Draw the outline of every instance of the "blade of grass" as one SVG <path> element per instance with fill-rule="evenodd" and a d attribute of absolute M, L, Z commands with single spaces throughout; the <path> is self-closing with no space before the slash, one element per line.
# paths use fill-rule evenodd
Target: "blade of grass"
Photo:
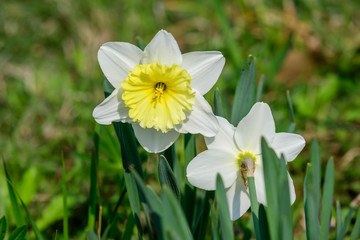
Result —
<path fill-rule="evenodd" d="M 25 204 L 22 200 L 18 194 L 18 197 L 22 206 L 25 211 L 27 218 L 30 223 L 31 227 L 32 227 L 35 234 L 37 240 L 42 240 L 44 239 L 37 226 L 35 223 L 35 222 L 31 216 L 29 211 Z"/>
<path fill-rule="evenodd" d="M 97 124 L 95 126 L 95 130 L 93 138 L 93 143 L 94 143 L 92 152 L 90 170 L 90 187 L 89 198 L 88 217 L 88 221 L 87 226 L 88 230 L 94 230 L 95 226 L 96 214 L 96 208 L 98 200 L 97 189 L 97 168 L 98 164 L 99 148 L 99 136 L 100 126 L 101 125 Z"/>
<path fill-rule="evenodd" d="M 8 240 L 22 240 L 26 239 L 27 230 L 27 226 L 22 226 L 18 228 L 10 235 L 10 236 Z"/>
<path fill-rule="evenodd" d="M 5 237 L 6 233 L 7 225 L 5 217 L 2 217 L 0 220 L 0 240 L 3 240 Z"/>
<path fill-rule="evenodd" d="M 354 240 L 359 239 L 360 235 L 360 209 L 359 207 L 357 214 L 355 223 L 353 227 L 352 234 L 351 232 L 350 240 Z"/>
<path fill-rule="evenodd" d="M 240 66 L 242 63 L 242 52 L 237 43 L 232 32 L 232 28 L 230 26 L 229 22 L 223 9 L 223 6 L 222 1 L 218 0 L 212 0 L 213 8 L 222 30 L 223 30 L 224 34 L 224 39 L 226 39 L 226 43 L 225 46 L 227 46 L 230 56 L 235 66 Z"/>
<path fill-rule="evenodd" d="M 3 165 L 7 181 L 8 191 L 13 213 L 16 221 L 16 225 L 19 227 L 23 225 L 25 225 L 25 221 L 24 217 L 21 212 L 21 208 L 18 201 L 11 181 L 10 176 L 7 170 L 6 164 L 4 158 L 3 160 Z"/>
<path fill-rule="evenodd" d="M 260 231 L 259 218 L 259 206 L 256 195 L 256 191 L 255 186 L 254 177 L 249 177 L 247 178 L 248 182 L 250 197 L 251 209 L 253 221 L 256 237 L 256 239 L 261 240 L 262 238 Z"/>
<path fill-rule="evenodd" d="M 221 228 L 221 234 L 223 239 L 229 240 L 234 239 L 234 234 L 232 221 L 231 221 L 228 207 L 227 202 L 225 190 L 221 177 L 218 173 L 216 181 L 216 189 L 215 193 L 219 216 L 219 220 Z"/>
<path fill-rule="evenodd" d="M 322 196 L 321 213 L 321 220 L 320 235 L 320 239 L 324 239 L 324 240 L 328 239 L 329 234 L 330 222 L 331 218 L 332 206 L 334 190 L 334 165 L 333 160 L 334 159 L 330 158 L 327 164 L 323 192 Z"/>
<path fill-rule="evenodd" d="M 19 195 L 16 191 L 12 184 L 10 177 L 7 171 L 5 161 L 3 161 L 5 172 L 8 184 L 8 188 L 10 188 L 13 195 L 14 199 L 9 199 L 12 201 L 14 200 L 16 203 L 18 211 L 21 216 L 23 221 L 26 222 L 21 214 L 19 205 L 17 201 L 18 198 L 25 212 L 26 216 L 32 227 L 36 237 L 39 240 L 43 240 L 43 237 L 40 232 L 38 228 L 30 214 L 26 206 Z"/>
<path fill-rule="evenodd" d="M 68 217 L 67 200 L 67 196 L 66 179 L 66 175 L 65 164 L 63 154 L 61 154 L 62 166 L 62 183 L 63 209 L 64 213 L 63 214 L 63 236 L 65 240 L 67 240 L 69 239 L 68 230 Z"/>
<path fill-rule="evenodd" d="M 180 199 L 180 190 L 178 184 L 170 166 L 168 163 L 168 162 L 165 157 L 166 156 L 161 155 L 159 159 L 158 170 L 159 179 L 160 183 L 161 186 L 165 185 L 171 189 L 177 198 L 179 201 Z"/>
<path fill-rule="evenodd" d="M 247 60 L 246 64 L 238 81 L 236 88 L 235 93 L 232 110 L 231 123 L 235 126 L 237 126 L 241 119 L 248 113 L 255 102 L 255 96 L 256 74 L 256 67 L 255 58 L 250 55 Z"/>

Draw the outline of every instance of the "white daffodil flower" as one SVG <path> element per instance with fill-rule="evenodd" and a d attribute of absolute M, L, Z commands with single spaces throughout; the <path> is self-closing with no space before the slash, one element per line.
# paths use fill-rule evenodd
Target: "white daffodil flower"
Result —
<path fill-rule="evenodd" d="M 269 106 L 265 103 L 256 103 L 245 117 L 240 122 L 236 128 L 232 125 L 224 118 L 218 117 L 220 129 L 215 137 L 205 137 L 205 141 L 208 149 L 198 155 L 191 161 L 187 167 L 187 177 L 190 183 L 199 188 L 207 190 L 215 190 L 216 184 L 216 177 L 218 172 L 222 178 L 226 192 L 227 199 L 231 218 L 233 221 L 239 218 L 247 211 L 250 206 L 250 201 L 246 177 L 242 173 L 241 164 L 250 159 L 255 163 L 255 167 L 254 178 L 257 198 L 258 202 L 266 205 L 266 197 L 261 150 L 261 137 L 263 136 L 279 157 L 283 154 L 287 162 L 294 160 L 301 151 L 305 145 L 305 141 L 303 137 L 297 134 L 285 133 L 275 133 L 275 126 L 272 114 Z M 288 175 L 291 205 L 295 200 L 295 192 L 293 182 L 289 174 Z"/>
<path fill-rule="evenodd" d="M 181 133 L 201 134 L 208 137 L 215 136 L 219 129 L 219 123 L 212 111 L 211 107 L 202 95 L 208 92 L 216 82 L 221 72 L 225 62 L 223 55 L 217 51 L 181 53 L 176 41 L 172 35 L 164 30 L 160 30 L 143 51 L 134 45 L 123 42 L 109 42 L 102 45 L 98 53 L 99 64 L 104 74 L 116 90 L 94 109 L 93 116 L 98 123 L 107 125 L 113 122 L 127 122 L 132 124 L 136 136 L 140 144 L 149 152 L 161 152 L 173 144 Z"/>

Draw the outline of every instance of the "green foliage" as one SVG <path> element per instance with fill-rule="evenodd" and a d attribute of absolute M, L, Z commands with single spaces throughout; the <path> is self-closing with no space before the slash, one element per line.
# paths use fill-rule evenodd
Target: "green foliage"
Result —
<path fill-rule="evenodd" d="M 249 56 L 246 64 L 244 68 L 237 84 L 232 110 L 231 122 L 235 127 L 239 123 L 242 118 L 248 113 L 255 102 L 255 97 L 256 75 L 256 68 L 255 59 L 253 56 Z"/>
<path fill-rule="evenodd" d="M 311 154 L 306 148 L 301 156 L 289 165 L 297 193 L 297 199 L 292 208 L 294 222 L 300 222 L 304 203 L 308 235 L 323 239 L 359 238 L 360 220 L 358 206 L 347 207 L 360 190 L 358 144 L 360 140 L 359 121 L 360 116 L 359 77 L 360 60 L 357 28 L 359 1 L 346 2 L 294 1 L 247 2 L 243 1 L 180 1 L 175 3 L 158 1 L 86 1 L 66 2 L 55 0 L 42 5 L 33 1 L 5 0 L 0 9 L 0 61 L 0 143 L 1 153 L 6 162 L 0 172 L 0 217 L 0 238 L 18 237 L 53 239 L 55 231 L 58 239 L 81 239 L 85 238 L 98 239 L 97 233 L 100 228 L 102 239 L 156 238 L 163 227 L 160 220 L 155 227 L 156 213 L 163 214 L 145 196 L 161 203 L 166 200 L 172 212 L 182 211 L 186 221 L 174 237 L 191 233 L 194 239 L 221 239 L 223 232 L 214 192 L 204 192 L 188 184 L 185 174 L 187 164 L 204 147 L 199 136 L 186 135 L 164 154 L 169 164 L 162 167 L 171 183 L 177 182 L 180 202 L 174 205 L 167 193 L 157 183 L 156 171 L 164 161 L 153 155 L 147 154 L 138 147 L 130 126 L 116 123 L 115 128 L 95 125 L 90 111 L 104 98 L 101 86 L 101 71 L 96 60 L 96 52 L 100 45 L 108 41 L 119 41 L 135 43 L 142 49 L 159 29 L 163 28 L 173 33 L 183 52 L 198 50 L 219 50 L 226 57 L 226 65 L 214 92 L 214 112 L 219 116 L 230 117 L 229 104 L 234 102 L 231 120 L 236 125 L 256 101 L 270 101 L 279 130 L 300 132 L 308 140 L 315 135 L 321 144 L 323 157 L 334 156 L 326 163 L 320 159 L 320 147 L 312 144 Z M 234 223 L 234 238 L 252 238 L 258 236 L 248 213 Z M 273 232 L 270 206 L 259 205 L 258 212 L 261 239 Z M 312 156 L 304 187 L 304 197 L 299 190 L 304 180 L 305 164 Z M 249 53 L 256 57 L 256 62 L 246 64 L 240 78 L 239 72 Z M 294 224 L 295 238 L 305 238 L 301 224 Z M 135 169 L 148 192 L 143 194 L 138 182 L 131 172 Z M 103 83 L 106 94 L 113 92 L 113 87 L 105 79 Z M 336 230 L 330 227 L 330 219 L 337 219 Z M 265 74 L 259 78 L 254 77 L 256 71 Z M 338 199 L 336 215 L 332 204 Z M 181 222 L 182 216 L 175 223 Z"/>
<path fill-rule="evenodd" d="M 216 189 L 215 194 L 218 208 L 219 216 L 219 220 L 221 232 L 222 239 L 230 239 L 228 240 L 234 239 L 234 236 L 233 225 L 230 219 L 229 208 L 227 204 L 227 201 L 224 187 L 223 182 L 220 176 L 221 175 L 218 175 L 216 181 Z"/>

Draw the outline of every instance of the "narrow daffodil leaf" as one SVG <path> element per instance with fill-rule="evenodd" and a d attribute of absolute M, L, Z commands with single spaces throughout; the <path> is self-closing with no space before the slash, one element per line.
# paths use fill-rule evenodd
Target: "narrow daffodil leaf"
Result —
<path fill-rule="evenodd" d="M 293 221 L 292 212 L 290 202 L 290 194 L 289 189 L 288 174 L 286 165 L 286 161 L 283 155 L 282 155 L 278 162 L 278 174 L 277 172 L 278 178 L 278 187 L 279 215 L 279 220 L 280 220 L 279 224 L 281 235 L 281 239 L 293 239 Z"/>
<path fill-rule="evenodd" d="M 8 189 L 10 201 L 13 213 L 15 217 L 16 223 L 17 226 L 19 227 L 23 225 L 25 225 L 25 221 L 24 217 L 21 212 L 21 208 L 17 199 L 13 185 L 11 181 L 10 176 L 7 170 L 6 164 L 4 158 L 3 161 L 3 165 L 7 182 Z"/>
<path fill-rule="evenodd" d="M 216 189 L 215 193 L 217 205 L 218 207 L 219 219 L 221 230 L 222 239 L 226 239 L 229 240 L 234 239 L 233 223 L 232 222 L 230 218 L 230 215 L 227 203 L 225 188 L 224 187 L 223 182 L 220 175 L 218 173 L 216 180 Z"/>
<path fill-rule="evenodd" d="M 231 123 L 235 126 L 237 126 L 241 119 L 248 113 L 255 102 L 256 71 L 255 57 L 249 56 L 246 64 L 238 81 L 235 93 L 232 110 Z"/>
<path fill-rule="evenodd" d="M 88 230 L 86 236 L 87 234 L 87 239 L 90 240 L 98 240 L 98 236 L 96 234 L 93 230 Z"/>
<path fill-rule="evenodd" d="M 321 212 L 321 222 L 320 235 L 320 239 L 324 239 L 324 240 L 328 239 L 329 234 L 330 222 L 331 218 L 332 208 L 334 189 L 334 165 L 333 160 L 334 159 L 330 158 L 327 164 L 324 184 L 322 197 Z"/>
<path fill-rule="evenodd" d="M 279 160 L 276 155 L 274 151 L 270 149 L 265 139 L 263 137 L 261 140 L 261 145 L 263 161 L 263 165 L 265 184 L 267 204 L 267 214 L 271 239 L 279 239 L 280 234 L 279 233 L 279 203 L 278 198 L 279 194 L 279 190 L 277 182 L 278 182 L 278 176 L 277 169 L 279 164 L 278 163 Z"/>
<path fill-rule="evenodd" d="M 10 236 L 8 240 L 22 240 L 26 239 L 27 227 L 28 226 L 22 226 L 18 228 L 10 235 Z"/>
<path fill-rule="evenodd" d="M 262 239 L 260 227 L 259 222 L 259 206 L 256 195 L 256 191 L 255 186 L 254 177 L 249 177 L 247 178 L 248 182 L 250 197 L 251 209 L 253 221 L 256 237 L 256 239 L 260 240 Z"/>
<path fill-rule="evenodd" d="M 7 226 L 6 220 L 4 215 L 0 220 L 0 240 L 3 240 L 5 237 Z"/>
<path fill-rule="evenodd" d="M 313 168 L 312 164 L 308 164 L 304 183 L 304 207 L 305 215 L 306 229 L 307 239 L 311 240 L 316 239 L 318 239 L 320 233 L 320 229 L 318 217 L 318 212 L 316 207 L 317 205 L 317 200 L 313 182 Z"/>
<path fill-rule="evenodd" d="M 218 116 L 220 116 L 226 118 L 224 109 L 223 104 L 220 93 L 218 88 L 216 88 L 214 92 L 214 114 Z"/>
<path fill-rule="evenodd" d="M 263 75 L 261 75 L 257 88 L 256 97 L 256 102 L 259 102 L 261 99 L 264 85 L 265 81 L 265 76 Z"/>
<path fill-rule="evenodd" d="M 142 199 L 144 204 L 143 203 L 144 208 L 148 207 L 149 217 L 150 215 L 152 221 L 152 225 L 155 229 L 157 235 L 159 239 L 164 239 L 163 224 L 163 218 L 162 214 L 163 209 L 163 205 L 160 199 L 156 194 L 151 188 L 146 186 L 143 180 L 136 171 L 131 171 L 131 173 L 130 173 L 134 178 L 136 182 L 139 193 Z"/>
<path fill-rule="evenodd" d="M 354 226 L 353 225 L 353 230 L 350 237 L 350 240 L 355 240 L 359 239 L 360 235 L 360 207 L 357 212 L 356 220 Z"/>
<path fill-rule="evenodd" d="M 267 222 L 267 218 L 266 211 L 264 205 L 260 204 L 259 209 L 259 226 L 261 230 L 260 232 L 261 234 L 261 239 L 270 239 L 269 227 L 269 223 Z"/>
<path fill-rule="evenodd" d="M 125 228 L 125 229 L 122 239 L 131 239 L 131 237 L 132 237 L 135 224 L 134 218 L 132 214 L 129 214 Z"/>
<path fill-rule="evenodd" d="M 192 223 L 193 221 L 195 204 L 194 203 L 196 200 L 196 188 L 194 188 L 191 184 L 190 185 L 185 175 L 186 173 L 184 170 L 184 175 L 183 179 L 186 179 L 185 182 L 184 188 L 182 192 L 181 203 L 182 206 L 186 215 L 187 221 L 187 222 Z M 195 135 L 191 134 L 185 134 L 184 137 L 184 157 L 185 167 L 187 166 L 192 159 L 196 156 Z"/>
<path fill-rule="evenodd" d="M 218 228 L 217 216 L 216 214 L 215 205 L 212 201 L 211 203 L 211 218 L 212 234 L 212 239 L 215 240 L 220 240 L 220 238 Z"/>
<path fill-rule="evenodd" d="M 341 227 L 339 239 L 344 239 L 352 218 L 353 214 L 355 211 L 356 210 L 352 207 L 350 207 L 345 217 L 345 219 Z"/>
<path fill-rule="evenodd" d="M 341 239 L 340 235 L 341 237 L 342 221 L 341 206 L 339 202 L 340 201 L 336 201 L 336 239 L 339 240 Z"/>
<path fill-rule="evenodd" d="M 166 159 L 165 156 L 161 155 L 159 159 L 158 170 L 159 179 L 161 186 L 166 185 L 168 188 L 172 190 L 176 197 L 180 200 L 180 191 L 179 186 L 173 173 L 171 168 Z"/>
<path fill-rule="evenodd" d="M 140 214 L 141 210 L 140 199 L 138 195 L 138 191 L 134 177 L 130 173 L 130 169 L 135 169 L 139 175 L 143 178 L 143 172 L 139 155 L 136 142 L 133 131 L 129 123 L 114 122 L 113 125 L 119 141 L 121 148 L 121 154 L 122 158 L 123 168 L 125 183 L 128 195 L 131 208 L 134 215 L 135 222 L 137 226 L 139 239 L 142 239 L 142 230 Z M 103 80 L 103 85 L 105 97 L 109 96 L 114 89 L 104 75 Z"/>
<path fill-rule="evenodd" d="M 318 141 L 314 138 L 311 143 L 311 154 L 312 174 L 312 178 L 310 179 L 312 186 L 313 190 L 312 193 L 314 194 L 315 202 L 314 211 L 316 211 L 316 215 L 318 216 L 320 204 L 321 192 L 321 164 L 320 149 Z"/>
<path fill-rule="evenodd" d="M 166 188 L 162 189 L 161 197 L 162 203 L 162 210 L 163 224 L 165 236 L 169 236 L 168 234 L 173 232 L 176 235 L 181 239 L 186 239 L 190 240 L 193 239 L 190 229 L 183 211 L 179 202 L 171 190 Z"/>
<path fill-rule="evenodd" d="M 141 209 L 140 200 L 138 192 L 138 189 L 133 175 L 128 171 L 124 168 L 123 172 L 127 191 L 130 204 L 134 217 L 136 225 L 138 229 L 138 235 L 139 239 L 142 239 L 142 234 L 141 213 Z"/>
<path fill-rule="evenodd" d="M 66 175 L 65 164 L 63 154 L 61 155 L 62 163 L 62 187 L 63 205 L 63 236 L 65 240 L 67 240 L 69 239 L 68 230 L 68 217 L 67 200 L 67 196 L 66 179 Z"/>
<path fill-rule="evenodd" d="M 194 220 L 194 224 L 192 226 L 192 230 L 194 238 L 195 239 L 204 239 L 206 234 L 207 226 L 209 221 L 210 207 L 210 199 L 214 199 L 214 192 L 212 191 L 207 191 L 203 194 L 205 195 L 200 199 L 199 204 L 196 204 L 196 210 L 194 216 L 196 216 Z"/>
<path fill-rule="evenodd" d="M 105 97 L 109 96 L 112 92 L 114 89 L 114 88 L 111 84 L 104 75 L 103 78 L 103 87 L 105 95 Z"/>

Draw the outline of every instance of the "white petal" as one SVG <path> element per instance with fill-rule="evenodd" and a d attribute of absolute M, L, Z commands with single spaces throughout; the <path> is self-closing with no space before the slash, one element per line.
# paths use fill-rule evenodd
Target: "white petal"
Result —
<path fill-rule="evenodd" d="M 289 133 L 276 133 L 271 144 L 270 143 L 270 147 L 272 147 L 279 157 L 280 157 L 283 153 L 286 161 L 290 161 L 294 160 L 304 147 L 305 145 L 305 141 L 303 137 L 301 135 Z"/>
<path fill-rule="evenodd" d="M 258 202 L 266 206 L 267 205 L 266 196 L 265 180 L 264 179 L 263 167 L 261 166 L 256 166 L 255 173 L 254 171 L 254 176 L 255 188 Z"/>
<path fill-rule="evenodd" d="M 235 154 L 239 153 L 239 151 L 235 143 L 234 139 L 235 127 L 231 124 L 224 118 L 216 116 L 217 119 L 219 123 L 219 128 L 220 126 L 219 132 L 213 137 L 205 137 L 205 142 L 209 150 L 210 149 L 218 149 Z"/>
<path fill-rule="evenodd" d="M 235 183 L 226 191 L 226 193 L 231 220 L 234 221 L 239 218 L 249 209 L 250 205 L 250 200 L 249 195 L 241 178 L 239 177 Z"/>
<path fill-rule="evenodd" d="M 275 134 L 275 126 L 273 118 L 271 111 L 269 107 L 266 103 L 258 102 L 252 107 L 250 111 L 239 123 L 236 130 L 235 135 L 235 140 L 239 148 L 244 151 L 251 151 L 256 154 L 261 153 L 261 137 L 264 136 L 267 141 L 271 142 Z"/>
<path fill-rule="evenodd" d="M 142 147 L 147 151 L 152 153 L 156 153 L 161 152 L 165 150 L 173 144 L 177 139 L 179 135 L 179 133 L 174 130 L 171 130 L 166 133 L 162 133 L 162 132 L 152 128 L 142 128 L 139 124 L 135 123 L 132 124 L 134 131 L 135 135 Z"/>
<path fill-rule="evenodd" d="M 101 46 L 98 52 L 98 60 L 101 68 L 104 74 L 111 84 L 116 88 L 120 87 L 120 83 L 127 77 L 129 72 L 137 65 L 139 64 L 142 57 L 143 53 L 139 48 L 131 44 L 123 42 L 108 42 Z"/>
<path fill-rule="evenodd" d="M 181 66 L 182 62 L 182 58 L 180 50 L 176 41 L 171 34 L 164 30 L 160 30 L 151 41 L 144 49 L 144 55 L 141 61 L 143 65 L 144 64 L 150 64 L 156 61 L 160 64 L 164 65 L 165 64 L 169 66 L 176 64 Z"/>
<path fill-rule="evenodd" d="M 101 124 L 108 125 L 112 123 L 112 122 L 116 122 L 123 121 L 121 122 L 130 121 L 128 114 L 129 109 L 125 106 L 125 104 L 121 98 L 122 93 L 122 89 L 115 89 L 110 96 L 109 96 L 101 103 L 95 108 L 93 112 L 93 116 L 98 123 Z"/>
<path fill-rule="evenodd" d="M 236 161 L 236 156 L 227 152 L 223 152 L 218 150 L 206 150 L 198 155 L 192 160 L 190 162 L 187 167 L 187 177 L 189 182 L 193 185 L 199 188 L 207 190 L 215 190 L 216 186 L 216 177 L 218 172 L 222 178 L 225 188 L 229 187 L 233 184 L 237 177 L 238 173 L 238 169 Z"/>
<path fill-rule="evenodd" d="M 218 121 L 216 117 L 213 113 L 210 105 L 209 104 L 200 93 L 196 92 L 195 99 L 195 103 L 193 106 L 193 110 L 189 113 L 188 113 L 187 117 L 183 122 L 183 123 L 176 126 L 175 127 L 176 130 L 181 133 L 190 133 L 195 134 L 199 133 L 207 137 L 211 137 L 216 135 L 219 130 L 219 125 Z"/>
<path fill-rule="evenodd" d="M 209 91 L 213 87 L 217 80 L 222 70 L 225 63 L 225 59 L 221 53 L 216 51 L 210 51 L 206 52 L 192 52 L 181 55 L 183 56 L 182 68 L 188 71 L 188 73 L 192 76 L 191 87 L 197 90 L 203 95 Z"/>
<path fill-rule="evenodd" d="M 291 205 L 293 204 L 296 198 L 295 190 L 294 185 L 294 184 L 290 175 L 288 171 L 287 175 L 288 174 L 289 189 L 290 197 L 290 201 Z"/>

